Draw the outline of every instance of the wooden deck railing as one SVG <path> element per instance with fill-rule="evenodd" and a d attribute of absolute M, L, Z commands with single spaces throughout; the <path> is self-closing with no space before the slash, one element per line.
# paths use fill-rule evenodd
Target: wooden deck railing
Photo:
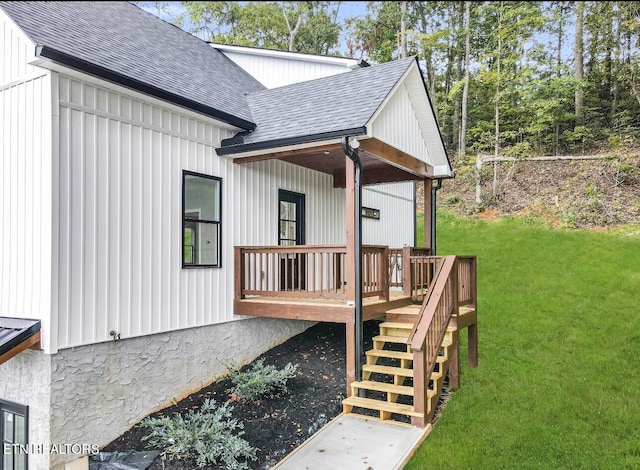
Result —
<path fill-rule="evenodd" d="M 346 247 L 335 245 L 292 245 L 294 246 L 235 247 L 235 295 L 238 300 L 253 296 L 262 296 L 304 298 L 346 299 Z M 378 296 L 384 299 L 389 299 L 389 249 L 385 246 L 363 246 L 363 297 Z"/>
<path fill-rule="evenodd" d="M 476 256 L 456 256 L 458 264 L 458 305 L 470 305 L 474 307 L 477 306 L 476 265 Z"/>
<path fill-rule="evenodd" d="M 458 307 L 458 297 L 459 289 L 458 282 L 459 264 L 455 256 L 441 257 L 442 262 L 437 265 L 432 283 L 427 292 L 417 321 L 408 339 L 413 355 L 414 381 L 414 409 L 426 418 L 427 411 L 427 390 L 428 382 L 436 363 L 436 359 L 452 314 Z M 424 418 L 417 425 L 424 426 Z"/>
<path fill-rule="evenodd" d="M 430 256 L 430 249 L 426 248 L 406 246 L 402 248 L 389 248 L 389 283 L 390 287 L 405 287 L 404 281 L 409 272 L 404 269 L 409 266 L 411 256 Z"/>

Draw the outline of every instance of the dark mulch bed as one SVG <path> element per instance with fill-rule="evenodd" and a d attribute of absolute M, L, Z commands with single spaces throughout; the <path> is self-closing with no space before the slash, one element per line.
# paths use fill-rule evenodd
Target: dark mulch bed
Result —
<path fill-rule="evenodd" d="M 298 365 L 298 376 L 288 382 L 288 391 L 253 403 L 234 401 L 233 417 L 244 423 L 244 439 L 257 449 L 258 460 L 250 463 L 252 469 L 266 469 L 278 462 L 307 439 L 326 423 L 341 412 L 341 402 L 346 392 L 345 349 L 345 326 L 341 324 L 320 323 L 260 356 L 266 365 L 272 364 L 280 369 L 290 362 Z M 228 390 L 232 385 L 229 379 L 225 378 L 193 394 L 176 404 L 152 415 L 156 417 L 167 416 L 199 408 L 205 399 L 210 398 L 221 404 L 229 400 Z M 142 438 L 148 431 L 145 427 L 135 426 L 105 447 L 104 452 L 126 452 L 132 450 L 147 450 Z M 150 469 L 157 470 L 192 470 L 198 467 L 194 461 L 162 461 L 158 457 Z M 364 323 L 365 350 L 371 349 L 371 337 L 378 332 L 377 322 L 370 321 Z"/>

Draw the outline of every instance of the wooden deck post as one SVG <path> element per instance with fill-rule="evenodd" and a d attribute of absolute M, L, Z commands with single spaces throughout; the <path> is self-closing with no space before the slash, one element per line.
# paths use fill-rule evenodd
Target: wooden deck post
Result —
<path fill-rule="evenodd" d="M 452 334 L 452 352 L 449 364 L 449 384 L 453 389 L 460 389 L 460 347 L 459 330 L 456 326 L 456 330 Z M 453 312 L 458 313 L 459 311 L 458 294 L 459 274 L 458 260 L 456 258 L 451 275 L 451 295 Z"/>
<path fill-rule="evenodd" d="M 470 367 L 474 368 L 478 366 L 478 336 L 477 323 L 473 323 L 468 326 L 468 363 Z"/>
<path fill-rule="evenodd" d="M 411 247 L 405 246 L 402 250 L 402 267 L 403 291 L 404 295 L 411 296 L 412 294 L 411 269 L 411 263 L 410 259 L 411 253 Z"/>
<path fill-rule="evenodd" d="M 352 315 L 353 321 L 346 323 L 346 360 L 347 382 L 347 396 L 351 396 L 351 383 L 355 381 L 357 375 L 356 340 L 355 315 L 356 287 L 355 259 L 356 255 L 355 238 L 356 223 L 355 216 L 355 206 L 356 202 L 355 197 L 355 164 L 349 157 L 345 155 L 346 200 L 345 215 L 346 239 L 346 301 L 352 310 Z"/>
<path fill-rule="evenodd" d="M 456 330 L 452 332 L 452 342 L 451 355 L 449 359 L 449 386 L 454 389 L 460 389 L 460 359 L 459 361 L 460 351 L 459 330 Z"/>

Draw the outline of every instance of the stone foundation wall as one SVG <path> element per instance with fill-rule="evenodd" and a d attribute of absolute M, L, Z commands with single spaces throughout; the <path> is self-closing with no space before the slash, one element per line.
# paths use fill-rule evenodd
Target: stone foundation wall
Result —
<path fill-rule="evenodd" d="M 264 352 L 311 326 L 312 322 L 261 318 L 251 319 L 97 344 L 62 350 L 51 357 L 51 442 L 81 446 L 104 446 L 149 414 L 168 405 L 209 384 L 225 372 L 228 361 L 241 365 L 248 363 Z M 52 455 L 52 469 L 62 469 L 62 464 L 76 455 Z"/>
<path fill-rule="evenodd" d="M 51 408 L 50 404 L 51 390 L 51 356 L 39 351 L 27 349 L 8 361 L 0 365 L 0 398 L 21 405 L 28 406 L 29 420 L 28 426 L 29 430 L 28 436 L 30 448 L 35 450 L 29 454 L 29 470 L 47 470 L 49 465 L 50 431 L 49 425 Z"/>

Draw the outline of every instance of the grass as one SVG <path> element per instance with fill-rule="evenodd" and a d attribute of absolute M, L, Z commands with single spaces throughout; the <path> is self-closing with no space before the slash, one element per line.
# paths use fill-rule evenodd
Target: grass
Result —
<path fill-rule="evenodd" d="M 640 233 L 637 226 L 605 232 L 550 229 L 522 219 L 491 221 L 460 219 L 441 212 L 438 217 L 438 254 L 475 254 L 478 258 L 479 368 L 471 369 L 462 361 L 461 385 L 447 405 L 442 416 L 428 438 L 405 468 L 409 470 L 428 468 L 446 469 L 555 468 L 640 468 L 640 276 Z M 461 358 L 466 358 L 466 337 L 462 342 Z"/>

